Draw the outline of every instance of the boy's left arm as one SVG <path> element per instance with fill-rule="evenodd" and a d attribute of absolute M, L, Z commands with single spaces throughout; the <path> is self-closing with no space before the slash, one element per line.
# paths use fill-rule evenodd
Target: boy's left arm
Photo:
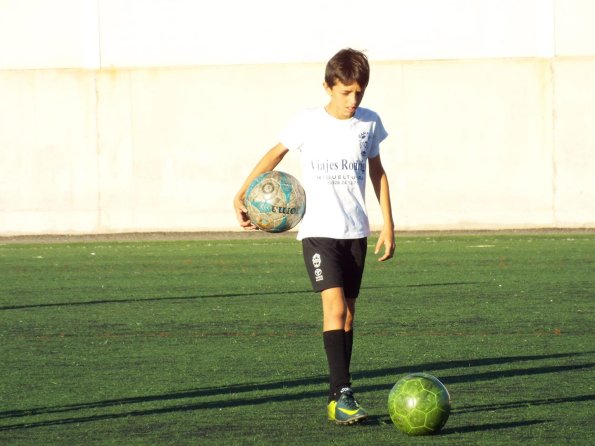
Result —
<path fill-rule="evenodd" d="M 388 180 L 386 173 L 382 165 L 380 154 L 377 157 L 368 159 L 369 169 L 369 175 L 382 211 L 383 219 L 384 224 L 379 236 L 375 249 L 375 254 L 378 254 L 382 246 L 384 246 L 384 254 L 377 260 L 384 261 L 392 258 L 395 250 L 394 231 L 394 226 Z"/>

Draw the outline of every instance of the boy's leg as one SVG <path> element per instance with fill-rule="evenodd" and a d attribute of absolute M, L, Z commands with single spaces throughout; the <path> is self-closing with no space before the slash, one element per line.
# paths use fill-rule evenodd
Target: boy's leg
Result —
<path fill-rule="evenodd" d="M 342 287 L 335 287 L 333 288 L 326 289 L 321 292 L 323 311 L 323 331 L 340 330 L 345 330 L 345 326 L 348 310 L 347 304 Z"/>
<path fill-rule="evenodd" d="M 344 330 L 347 307 L 342 288 L 331 288 L 321 292 L 323 309 L 323 335 L 324 345 L 329 367 L 330 381 L 329 400 L 337 400 L 340 394 L 342 388 L 349 387 L 350 383 L 347 354 L 345 330 Z"/>
<path fill-rule="evenodd" d="M 350 386 L 350 366 L 353 347 L 353 327 L 355 312 L 355 307 L 356 299 L 344 298 L 343 288 L 331 288 L 322 292 L 323 308 L 323 333 L 325 350 L 327 355 L 331 377 L 331 386 L 329 399 L 336 399 L 337 393 L 341 387 Z M 345 353 L 344 358 L 340 351 L 342 343 Z M 343 362 L 345 365 L 345 372 L 343 369 Z M 337 352 L 333 351 L 337 348 Z"/>
<path fill-rule="evenodd" d="M 367 418 L 367 414 L 359 405 L 353 396 L 350 383 L 349 365 L 353 341 L 353 318 L 355 311 L 355 299 L 358 295 L 365 256 L 366 240 L 362 239 L 354 241 L 323 238 L 306 238 L 302 241 L 304 261 L 314 290 L 321 293 L 323 309 L 323 340 L 329 366 L 330 382 L 328 412 L 329 419 L 341 424 L 353 424 Z"/>
<path fill-rule="evenodd" d="M 350 366 L 353 347 L 353 328 L 355 313 L 355 307 L 356 299 L 346 298 L 347 312 L 346 319 L 344 327 L 345 335 L 345 344 L 347 359 L 347 366 L 349 371 Z"/>
<path fill-rule="evenodd" d="M 346 341 L 346 346 L 348 362 L 348 370 L 350 368 L 353 346 L 354 323 L 356 303 L 356 299 L 359 294 L 364 268 L 367 248 L 367 238 L 363 238 L 355 241 L 349 245 L 349 253 L 348 257 L 353 260 L 348 263 L 345 278 L 344 291 L 346 295 L 347 314 L 345 323 Z"/>
<path fill-rule="evenodd" d="M 322 292 L 323 310 L 323 338 L 329 366 L 330 380 L 329 402 L 327 406 L 328 419 L 339 424 L 348 425 L 357 423 L 368 418 L 368 414 L 359 405 L 355 399 L 351 387 L 349 369 L 348 349 L 347 344 L 346 321 L 348 314 L 353 315 L 353 307 L 349 308 L 342 287 L 326 289 Z"/>

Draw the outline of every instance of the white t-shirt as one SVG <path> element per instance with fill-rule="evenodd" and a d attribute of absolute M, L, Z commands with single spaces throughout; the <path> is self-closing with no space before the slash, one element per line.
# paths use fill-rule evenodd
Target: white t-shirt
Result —
<path fill-rule="evenodd" d="M 369 236 L 370 230 L 365 201 L 367 159 L 379 156 L 379 145 L 388 135 L 378 115 L 369 109 L 358 108 L 351 119 L 340 120 L 327 113 L 323 107 L 306 110 L 299 114 L 280 135 L 280 142 L 290 150 L 301 151 L 302 183 L 306 193 L 306 212 L 299 228 L 298 240 L 309 237 L 326 237 L 338 239 L 353 239 Z"/>

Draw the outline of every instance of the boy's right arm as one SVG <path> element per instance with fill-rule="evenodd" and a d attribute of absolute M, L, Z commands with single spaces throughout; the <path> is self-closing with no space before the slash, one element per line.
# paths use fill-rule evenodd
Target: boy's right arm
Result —
<path fill-rule="evenodd" d="M 280 143 L 265 153 L 265 154 L 260 160 L 248 176 L 235 196 L 233 204 L 236 213 L 236 217 L 240 225 L 246 230 L 257 229 L 257 227 L 251 222 L 244 204 L 245 193 L 252 181 L 259 175 L 272 170 L 281 162 L 288 150 L 285 146 Z"/>

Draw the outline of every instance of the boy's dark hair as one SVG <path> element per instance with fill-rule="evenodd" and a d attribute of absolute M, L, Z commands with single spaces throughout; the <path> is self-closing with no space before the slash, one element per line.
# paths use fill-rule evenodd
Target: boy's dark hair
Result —
<path fill-rule="evenodd" d="M 368 86 L 370 71 L 368 60 L 364 53 L 350 48 L 340 50 L 340 51 L 331 58 L 326 65 L 325 76 L 325 81 L 328 86 L 332 88 L 338 80 L 345 85 L 351 85 L 356 81 L 363 90 Z"/>

